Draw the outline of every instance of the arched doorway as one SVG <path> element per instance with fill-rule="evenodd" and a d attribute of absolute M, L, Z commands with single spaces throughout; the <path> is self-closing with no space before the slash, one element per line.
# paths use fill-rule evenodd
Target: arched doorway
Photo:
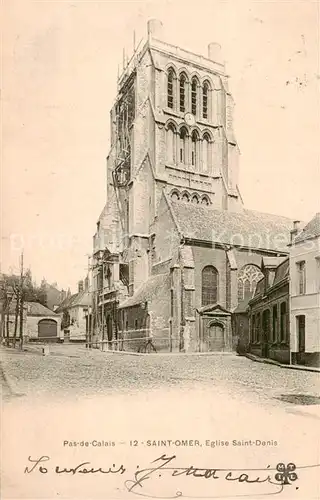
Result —
<path fill-rule="evenodd" d="M 57 340 L 58 334 L 57 322 L 55 320 L 51 319 L 43 319 L 38 322 L 38 337 L 43 339 L 46 340 Z"/>
<path fill-rule="evenodd" d="M 208 334 L 208 350 L 211 351 L 223 351 L 225 347 L 225 334 L 224 327 L 221 323 L 217 322 L 213 322 L 209 325 Z"/>
<path fill-rule="evenodd" d="M 112 341 L 113 334 L 112 323 L 112 317 L 109 315 L 108 314 L 106 321 L 107 331 L 107 335 L 108 341 Z"/>

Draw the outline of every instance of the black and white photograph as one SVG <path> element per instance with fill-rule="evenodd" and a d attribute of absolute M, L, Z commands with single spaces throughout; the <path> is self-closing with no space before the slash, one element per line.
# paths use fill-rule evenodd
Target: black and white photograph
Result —
<path fill-rule="evenodd" d="M 10 500 L 258 499 L 273 496 L 289 500 L 320 500 L 320 2 L 313 0 L 1 0 L 1 252 L 0 267 L 1 499 Z"/>

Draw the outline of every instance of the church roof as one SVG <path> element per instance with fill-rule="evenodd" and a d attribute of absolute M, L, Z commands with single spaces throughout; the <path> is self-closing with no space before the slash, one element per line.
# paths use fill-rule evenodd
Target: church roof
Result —
<path fill-rule="evenodd" d="M 159 294 L 166 288 L 169 294 L 169 283 L 170 277 L 167 273 L 165 274 L 161 274 L 150 276 L 147 281 L 142 284 L 137 290 L 134 295 L 126 299 L 119 305 L 119 309 L 124 308 L 131 307 L 147 301 L 151 300 Z"/>
<path fill-rule="evenodd" d="M 316 214 L 313 218 L 296 237 L 294 240 L 294 244 L 297 243 L 304 241 L 311 238 L 318 237 L 320 236 L 320 212 L 318 213 L 316 213 Z"/>
<path fill-rule="evenodd" d="M 167 200 L 171 209 L 178 228 L 183 236 L 187 238 L 205 241 L 215 243 L 227 244 L 258 249 L 265 249 L 277 251 L 288 252 L 287 246 L 290 240 L 290 232 L 292 225 L 292 220 L 285 217 L 263 213 L 251 210 L 245 210 L 238 212 L 233 212 L 218 210 L 206 206 L 178 201 Z"/>

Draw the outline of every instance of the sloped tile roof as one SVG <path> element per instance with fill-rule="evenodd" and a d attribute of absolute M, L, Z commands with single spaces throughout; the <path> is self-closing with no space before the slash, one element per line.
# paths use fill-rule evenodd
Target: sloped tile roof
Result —
<path fill-rule="evenodd" d="M 296 243 L 304 241 L 310 238 L 316 237 L 320 237 L 320 212 L 318 213 L 316 213 L 316 214 L 313 218 L 296 237 L 293 242 Z"/>
<path fill-rule="evenodd" d="M 275 285 L 284 279 L 284 278 L 289 277 L 289 258 L 284 259 L 277 268 L 275 274 L 274 280 L 273 282 L 273 286 Z"/>
<path fill-rule="evenodd" d="M 249 301 L 251 300 L 251 297 L 248 297 L 240 301 L 238 305 L 233 312 L 235 314 L 246 313 L 248 308 Z"/>
<path fill-rule="evenodd" d="M 170 282 L 170 278 L 169 274 L 157 274 L 149 277 L 147 281 L 140 286 L 134 294 L 134 295 L 128 298 L 123 302 L 119 305 L 119 309 L 133 306 L 138 304 L 144 302 L 148 301 L 165 291 L 169 293 Z"/>
<path fill-rule="evenodd" d="M 60 313 L 61 312 L 66 309 L 77 306 L 86 306 L 91 305 L 91 300 L 90 293 L 87 291 L 83 291 L 72 295 L 71 296 L 66 298 L 59 306 L 56 311 Z"/>
<path fill-rule="evenodd" d="M 290 231 L 292 227 L 293 221 L 285 217 L 273 215 L 245 209 L 240 212 L 233 212 L 216 210 L 209 207 L 190 203 L 168 200 L 169 205 L 170 205 L 175 219 L 182 234 L 187 238 L 211 242 L 235 245 L 258 249 L 264 249 L 288 252 L 287 246 L 290 241 Z"/>
<path fill-rule="evenodd" d="M 53 311 L 47 307 L 37 302 L 26 302 L 27 310 L 27 315 L 30 316 L 57 316 L 57 314 Z"/>

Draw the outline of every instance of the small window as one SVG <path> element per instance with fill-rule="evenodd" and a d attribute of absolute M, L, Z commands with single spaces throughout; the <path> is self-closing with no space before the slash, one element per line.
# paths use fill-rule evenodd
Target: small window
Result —
<path fill-rule="evenodd" d="M 198 204 L 199 202 L 199 198 L 195 195 L 194 195 L 191 200 L 192 203 L 194 204 Z"/>
<path fill-rule="evenodd" d="M 182 201 L 187 202 L 189 202 L 189 195 L 186 193 L 184 193 L 182 197 Z"/>
<path fill-rule="evenodd" d="M 203 196 L 201 200 L 201 204 L 205 205 L 209 205 L 209 199 L 205 196 Z"/>
<path fill-rule="evenodd" d="M 305 294 L 306 292 L 306 262 L 304 261 L 300 261 L 302 262 L 297 263 L 298 277 L 298 293 L 301 294 Z"/>
<path fill-rule="evenodd" d="M 138 321 L 139 320 L 135 319 L 135 328 L 137 331 L 138 327 Z"/>
<path fill-rule="evenodd" d="M 178 201 L 179 200 L 179 196 L 177 192 L 175 190 L 171 195 L 171 199 L 174 201 Z"/>

